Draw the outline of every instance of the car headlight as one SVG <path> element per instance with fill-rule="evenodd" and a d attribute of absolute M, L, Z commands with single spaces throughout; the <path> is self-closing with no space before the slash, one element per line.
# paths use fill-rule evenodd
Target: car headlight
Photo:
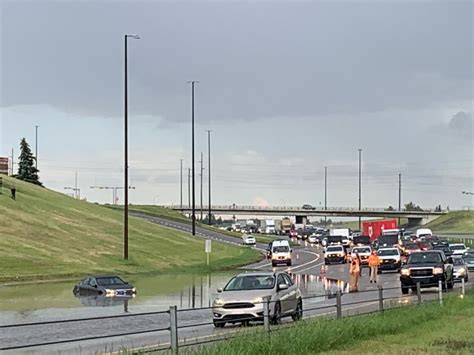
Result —
<path fill-rule="evenodd" d="M 466 270 L 465 268 L 460 268 L 458 271 L 458 273 L 462 275 L 465 274 Z"/>
<path fill-rule="evenodd" d="M 253 298 L 252 303 L 257 304 L 262 304 L 263 302 L 263 297 L 258 297 L 254 299 Z"/>
<path fill-rule="evenodd" d="M 443 274 L 444 271 L 443 268 L 439 267 L 435 267 L 434 269 L 433 267 L 433 274 Z"/>
<path fill-rule="evenodd" d="M 220 299 L 215 299 L 213 303 L 213 306 L 218 306 L 216 307 L 222 306 L 224 305 L 224 301 Z"/>
<path fill-rule="evenodd" d="M 401 269 L 401 275 L 405 276 L 409 276 L 410 274 L 410 270 L 408 269 Z"/>
<path fill-rule="evenodd" d="M 116 291 L 113 289 L 105 289 L 106 294 L 109 295 L 115 295 Z"/>
<path fill-rule="evenodd" d="M 133 292 L 131 293 L 135 293 L 136 292 L 136 288 L 134 286 L 131 291 Z"/>

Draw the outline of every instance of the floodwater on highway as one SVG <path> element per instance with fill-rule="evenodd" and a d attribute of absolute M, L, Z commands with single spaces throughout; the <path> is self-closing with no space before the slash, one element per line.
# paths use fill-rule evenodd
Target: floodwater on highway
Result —
<path fill-rule="evenodd" d="M 171 305 L 176 305 L 179 309 L 209 307 L 217 293 L 217 288 L 224 287 L 229 278 L 240 271 L 226 273 L 220 273 L 198 276 L 189 274 L 167 275 L 133 275 L 124 279 L 136 286 L 137 294 L 134 298 L 123 298 L 99 296 L 89 296 L 75 297 L 72 292 L 74 281 L 36 283 L 8 286 L 0 286 L 0 325 L 63 319 L 91 317 L 122 314 L 126 312 L 133 313 L 159 311 L 168 310 Z M 294 274 L 292 276 L 304 295 L 324 295 L 339 288 L 343 289 L 346 285 L 311 275 Z M 320 302 L 325 299 L 319 297 Z"/>

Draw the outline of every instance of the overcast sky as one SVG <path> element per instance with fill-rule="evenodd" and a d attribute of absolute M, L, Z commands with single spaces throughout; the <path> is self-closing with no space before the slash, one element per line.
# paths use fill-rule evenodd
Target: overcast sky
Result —
<path fill-rule="evenodd" d="M 39 125 L 38 167 L 45 186 L 61 191 L 74 184 L 74 175 L 77 170 L 82 195 L 93 201 L 112 202 L 112 192 L 89 189 L 93 186 L 123 186 L 123 69 L 124 33 L 141 35 L 141 40 L 129 40 L 130 177 L 135 190 L 129 195 L 132 203 L 179 203 L 179 158 L 184 158 L 183 199 L 187 204 L 187 169 L 190 165 L 190 88 L 187 80 L 200 80 L 196 87 L 196 168 L 199 173 L 199 152 L 204 152 L 204 191 L 207 195 L 207 129 L 212 129 L 212 159 L 213 201 L 218 204 L 264 204 L 279 205 L 324 204 L 324 166 L 328 166 L 328 206 L 358 206 L 358 148 L 362 148 L 363 207 L 398 206 L 398 172 L 402 173 L 404 203 L 411 201 L 428 208 L 440 204 L 454 208 L 474 204 L 461 190 L 474 191 L 473 106 L 473 1 L 270 1 L 42 1 L 0 0 L 0 156 L 18 155 L 20 138 L 26 137 L 34 149 L 34 125 Z M 196 175 L 197 196 L 200 186 Z"/>

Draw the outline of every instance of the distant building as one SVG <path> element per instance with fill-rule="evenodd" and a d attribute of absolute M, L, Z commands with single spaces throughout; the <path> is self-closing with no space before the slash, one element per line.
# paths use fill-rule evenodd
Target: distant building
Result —
<path fill-rule="evenodd" d="M 8 175 L 9 173 L 9 158 L 7 157 L 0 157 L 0 174 Z"/>

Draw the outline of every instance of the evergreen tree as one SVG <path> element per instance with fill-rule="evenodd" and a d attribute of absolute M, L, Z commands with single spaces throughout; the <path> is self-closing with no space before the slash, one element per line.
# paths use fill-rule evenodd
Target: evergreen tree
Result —
<path fill-rule="evenodd" d="M 18 169 L 18 173 L 16 176 L 17 179 L 21 180 L 42 186 L 42 184 L 39 180 L 38 174 L 39 170 L 35 167 L 35 162 L 36 158 L 32 154 L 30 147 L 25 138 L 23 138 L 20 143 L 20 148 L 21 152 L 19 158 Z"/>

